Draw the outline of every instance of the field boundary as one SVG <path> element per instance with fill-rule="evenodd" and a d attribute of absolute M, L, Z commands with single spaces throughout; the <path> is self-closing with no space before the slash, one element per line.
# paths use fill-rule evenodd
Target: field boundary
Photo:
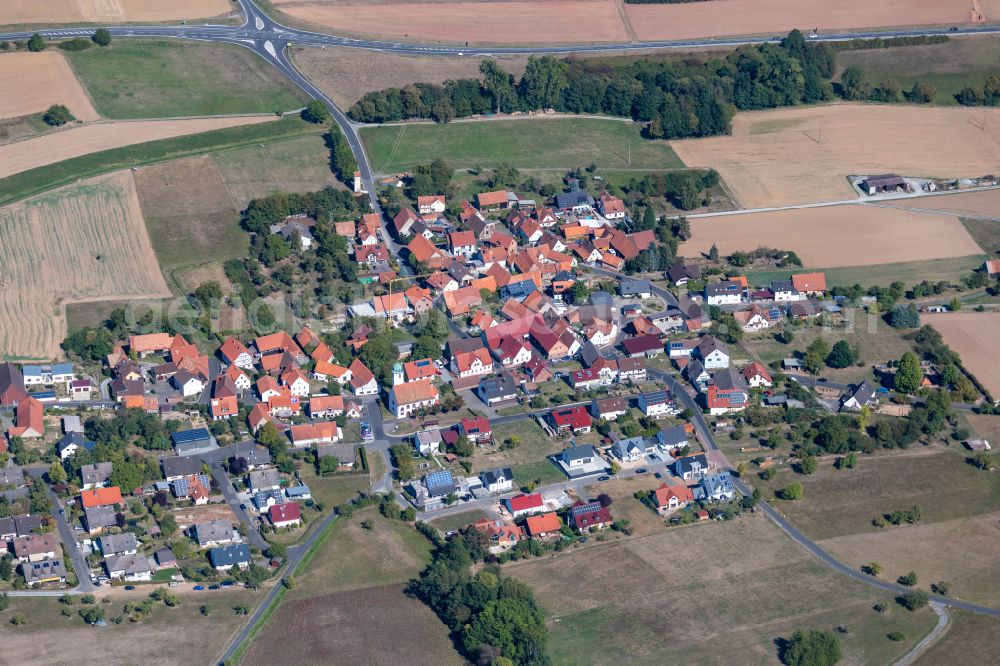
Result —
<path fill-rule="evenodd" d="M 327 131 L 327 126 L 308 125 L 303 121 L 290 121 L 287 117 L 275 122 L 226 128 L 143 143 L 88 154 L 29 170 L 0 179 L 0 206 L 4 206 L 80 180 L 119 170 L 162 163 L 231 148 L 241 148 L 259 144 L 291 139 Z"/>

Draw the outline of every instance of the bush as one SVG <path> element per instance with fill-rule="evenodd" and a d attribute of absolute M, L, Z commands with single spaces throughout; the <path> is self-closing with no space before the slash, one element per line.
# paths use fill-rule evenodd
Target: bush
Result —
<path fill-rule="evenodd" d="M 905 635 L 900 632 L 894 632 L 887 634 L 888 638 L 893 641 L 898 642 L 905 640 Z"/>
<path fill-rule="evenodd" d="M 916 572 L 911 571 L 908 574 L 900 576 L 897 580 L 898 584 L 908 587 L 912 587 L 916 585 L 918 580 Z"/>
<path fill-rule="evenodd" d="M 76 119 L 71 113 L 67 107 L 61 104 L 56 104 L 49 107 L 43 117 L 44 122 L 51 126 L 61 126 Z"/>
<path fill-rule="evenodd" d="M 316 124 L 322 124 L 328 122 L 330 118 L 329 112 L 326 106 L 320 100 L 311 100 L 306 106 L 301 113 L 301 117 L 308 122 Z"/>
<path fill-rule="evenodd" d="M 38 52 L 43 50 L 47 47 L 44 39 L 39 33 L 35 33 L 28 39 L 27 46 L 28 50 L 32 52 Z"/>
<path fill-rule="evenodd" d="M 76 38 L 69 40 L 58 43 L 58 48 L 65 51 L 72 51 L 72 52 L 85 50 L 90 48 L 93 46 L 92 42 L 82 38 Z"/>
<path fill-rule="evenodd" d="M 797 630 L 793 634 L 791 639 L 786 642 L 780 656 L 782 662 L 788 666 L 831 666 L 841 660 L 841 653 L 839 639 L 834 635 L 827 632 L 816 630 L 805 631 Z"/>

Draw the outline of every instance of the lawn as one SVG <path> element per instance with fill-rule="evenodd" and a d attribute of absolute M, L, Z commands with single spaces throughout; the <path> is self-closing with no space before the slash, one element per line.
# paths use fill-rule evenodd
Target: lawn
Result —
<path fill-rule="evenodd" d="M 496 446 L 476 449 L 472 462 L 472 471 L 476 473 L 491 469 L 508 466 L 514 468 L 516 477 L 519 469 L 525 474 L 539 474 L 547 466 L 555 470 L 554 466 L 546 460 L 547 456 L 557 452 L 562 448 L 558 442 L 550 438 L 533 418 L 524 418 L 513 422 L 492 427 Z M 505 450 L 501 449 L 502 443 L 515 436 L 520 437 L 522 441 L 518 446 Z M 522 483 L 522 478 L 518 477 L 518 481 Z"/>
<path fill-rule="evenodd" d="M 985 255 L 971 255 L 964 257 L 864 266 L 829 268 L 810 268 L 810 270 L 825 272 L 828 286 L 851 286 L 858 284 L 867 287 L 875 285 L 886 286 L 897 280 L 909 286 L 925 280 L 957 282 L 981 265 Z M 787 280 L 791 271 L 786 269 L 775 270 L 749 271 L 746 275 L 752 284 L 766 285 L 775 280 Z"/>
<path fill-rule="evenodd" d="M 834 469 L 832 456 L 822 458 L 817 472 L 807 476 L 797 474 L 789 468 L 780 468 L 774 479 L 768 483 L 751 475 L 751 483 L 761 489 L 765 498 L 773 498 L 773 491 L 794 482 L 802 483 L 805 498 L 796 502 L 776 501 L 774 505 L 808 535 L 819 540 L 854 534 L 877 534 L 885 531 L 905 533 L 907 527 L 875 528 L 871 522 L 876 516 L 916 505 L 922 509 L 922 525 L 936 522 L 976 516 L 1000 510 L 1000 474 L 983 472 L 966 463 L 966 454 L 955 444 L 949 447 L 934 445 L 861 456 L 857 468 L 850 470 Z"/>
<path fill-rule="evenodd" d="M 154 583 L 169 583 L 173 575 L 177 574 L 178 572 L 176 568 L 166 568 L 158 570 L 153 576 L 151 581 Z"/>
<path fill-rule="evenodd" d="M 732 522 L 701 524 L 603 544 L 549 558 L 524 561 L 505 567 L 507 573 L 529 584 L 547 614 L 551 633 L 549 654 L 555 664 L 617 664 L 623 655 L 636 664 L 691 663 L 772 663 L 776 661 L 775 639 L 786 638 L 797 628 L 833 629 L 840 624 L 850 628 L 840 639 L 846 663 L 893 663 L 934 626 L 937 617 L 927 608 L 913 614 L 894 606 L 886 615 L 876 614 L 871 607 L 889 596 L 833 572 L 785 536 L 760 514 Z M 896 643 L 885 636 L 892 631 L 902 631 L 907 640 Z"/>
<path fill-rule="evenodd" d="M 834 381 L 849 383 L 872 377 L 871 365 L 898 359 L 907 351 L 912 351 L 912 342 L 905 337 L 913 334 L 913 330 L 895 329 L 880 320 L 871 320 L 864 312 L 858 311 L 853 330 L 838 328 L 825 329 L 813 326 L 795 331 L 792 342 L 786 345 L 779 342 L 768 332 L 745 336 L 740 344 L 752 357 L 768 365 L 794 355 L 796 351 L 804 353 L 808 346 L 816 339 L 822 337 L 831 347 L 841 340 L 846 340 L 857 353 L 862 366 L 839 369 L 824 368 L 822 375 Z"/>
<path fill-rule="evenodd" d="M 251 199 L 264 197 L 275 191 L 296 192 L 316 191 L 328 186 L 344 188 L 333 176 L 329 164 L 329 151 L 322 136 L 311 135 L 282 141 L 221 151 L 214 156 L 227 189 L 240 209 L 244 208 Z"/>
<path fill-rule="evenodd" d="M 431 524 L 442 533 L 463 528 L 483 518 L 487 515 L 484 511 L 478 510 L 473 510 L 465 512 L 451 515 L 433 521 Z"/>
<path fill-rule="evenodd" d="M 12 598 L 9 608 L 0 613 L 0 640 L 10 653 L 21 655 L 23 663 L 66 664 L 79 663 L 81 653 L 114 655 L 108 660 L 115 663 L 163 666 L 180 663 L 214 663 L 246 620 L 245 616 L 235 614 L 231 608 L 240 603 L 253 608 L 263 593 L 217 591 L 182 594 L 180 606 L 168 608 L 161 602 L 154 604 L 152 612 L 139 623 L 125 621 L 117 625 L 111 620 L 121 614 L 125 601 L 142 601 L 150 590 L 141 588 L 129 596 L 116 595 L 110 604 L 99 604 L 107 613 L 107 628 L 96 629 L 85 625 L 79 615 L 80 601 L 70 607 L 71 617 L 63 617 L 60 612 L 65 606 L 55 598 Z M 24 614 L 28 624 L 14 627 L 9 620 L 15 614 Z M 206 618 L 198 609 L 204 604 L 210 608 Z M 102 597 L 100 590 L 96 594 L 99 601 Z"/>
<path fill-rule="evenodd" d="M 218 130 L 129 146 L 93 153 L 19 173 L 0 180 L 0 206 L 80 180 L 112 171 L 153 164 L 206 153 L 226 148 L 251 146 L 279 139 L 306 134 L 318 134 L 317 128 L 296 117 L 288 117 L 279 121 Z"/>
<path fill-rule="evenodd" d="M 355 498 L 362 492 L 367 492 L 370 486 L 369 475 L 364 473 L 352 474 L 336 474 L 332 476 L 324 477 L 317 476 L 313 465 L 303 465 L 299 470 L 302 480 L 310 489 L 315 500 L 324 503 L 328 509 Z"/>
<path fill-rule="evenodd" d="M 416 575 L 429 561 L 431 544 L 409 524 L 382 518 L 375 507 L 355 513 L 352 517 L 339 519 L 332 527 L 312 559 L 307 570 L 297 577 L 298 586 L 287 595 L 289 599 L 297 600 L 354 589 L 402 583 Z M 360 524 L 371 520 L 371 529 L 365 529 Z"/>
<path fill-rule="evenodd" d="M 900 47 L 841 52 L 837 54 L 838 71 L 848 67 L 857 67 L 863 70 L 873 84 L 888 79 L 894 79 L 904 91 L 908 91 L 916 81 L 933 84 L 937 89 L 936 104 L 955 104 L 954 95 L 967 85 L 981 88 L 988 77 L 995 73 L 1000 62 L 1000 40 L 993 38 L 977 38 L 973 39 L 953 39 L 946 43 L 930 45 Z"/>
<path fill-rule="evenodd" d="M 99 113 L 108 118 L 123 119 L 284 112 L 303 106 L 303 97 L 284 77 L 260 58 L 248 50 L 234 45 L 148 40 L 116 41 L 113 48 L 66 52 L 74 69 L 89 93 Z"/>
<path fill-rule="evenodd" d="M 664 169 L 684 166 L 665 142 L 654 142 L 641 138 L 638 124 L 617 121 L 581 117 L 568 119 L 534 118 L 530 119 L 476 122 L 455 122 L 444 125 L 421 124 L 364 128 L 360 131 L 376 170 L 386 173 L 401 171 L 442 156 L 454 168 L 492 167 L 504 162 L 520 169 L 567 169 L 587 166 L 592 163 L 605 168 Z"/>
<path fill-rule="evenodd" d="M 987 253 L 992 255 L 1000 251 L 1000 221 L 996 220 L 975 219 L 960 217 L 960 221 L 968 232 L 980 247 Z"/>

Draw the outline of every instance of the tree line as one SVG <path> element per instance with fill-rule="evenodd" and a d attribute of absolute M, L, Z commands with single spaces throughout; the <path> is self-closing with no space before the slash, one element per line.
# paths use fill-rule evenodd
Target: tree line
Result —
<path fill-rule="evenodd" d="M 350 109 L 351 118 L 363 122 L 384 122 L 412 118 L 429 118 L 442 122 L 468 115 L 552 108 L 564 112 L 625 116 L 648 124 L 646 135 L 653 139 L 710 136 L 729 132 L 734 109 L 755 109 L 817 102 L 834 97 L 829 79 L 834 70 L 834 52 L 824 44 L 809 44 L 799 31 L 792 31 L 780 44 L 747 45 L 725 55 L 662 60 L 647 58 L 629 59 L 612 65 L 572 58 L 532 57 L 519 81 L 493 60 L 482 61 L 479 79 L 450 80 L 441 85 L 420 83 L 368 93 Z"/>

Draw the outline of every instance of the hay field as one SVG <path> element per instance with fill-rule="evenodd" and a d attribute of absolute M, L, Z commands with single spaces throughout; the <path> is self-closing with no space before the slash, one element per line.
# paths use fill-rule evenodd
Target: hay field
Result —
<path fill-rule="evenodd" d="M 922 316 L 922 322 L 931 325 L 941 333 L 946 344 L 960 355 L 964 368 L 974 376 L 995 397 L 1000 395 L 1000 347 L 996 344 L 1000 336 L 1000 313 L 967 311 L 927 314 Z"/>
<path fill-rule="evenodd" d="M 735 116 L 732 135 L 670 142 L 687 167 L 715 167 L 742 207 L 752 208 L 853 199 L 858 196 L 846 179 L 848 175 L 893 172 L 903 175 L 947 178 L 980 176 L 1000 170 L 1000 109 L 987 109 L 987 133 L 981 130 L 984 114 L 982 109 L 928 107 L 893 105 L 836 104 L 823 106 L 742 113 Z"/>
<path fill-rule="evenodd" d="M 449 43 L 532 44 L 595 42 L 625 42 L 631 39 L 615 2 L 611 0 L 534 0 L 490 3 L 478 2 L 359 4 L 346 7 L 341 4 L 320 1 L 276 0 L 271 3 L 282 12 L 294 18 L 348 33 Z"/>
<path fill-rule="evenodd" d="M 273 115 L 198 118 L 178 120 L 153 120 L 102 122 L 79 126 L 0 146 L 0 178 L 75 157 L 114 148 L 219 129 L 273 121 L 278 117 Z"/>
<path fill-rule="evenodd" d="M 0 318 L 6 324 L 0 328 L 0 355 L 48 359 L 60 356 L 59 344 L 66 335 L 65 306 L 66 302 L 129 297 L 159 297 L 169 295 L 147 235 L 131 173 L 118 172 L 61 189 L 0 210 Z"/>
<path fill-rule="evenodd" d="M 84 121 L 92 121 L 100 118 L 90 100 L 62 53 L 53 50 L 39 53 L 20 52 L 0 54 L 0 88 L 4 93 L 0 98 L 0 119 L 19 117 L 43 112 L 52 104 L 65 104 L 77 119 Z"/>
<path fill-rule="evenodd" d="M 935 624 L 932 612 L 875 614 L 870 608 L 887 595 L 833 572 L 788 538 L 761 514 L 735 521 L 695 525 L 613 543 L 582 547 L 553 557 L 521 561 L 504 567 L 507 574 L 529 584 L 549 617 L 551 658 L 558 664 L 618 664 L 625 654 L 629 663 L 638 664 L 747 664 L 774 663 L 776 656 L 775 640 L 798 628 L 830 629 L 844 623 L 852 631 L 840 637 L 845 663 L 894 663 Z M 907 637 L 901 644 L 887 640 L 886 633 L 896 630 Z"/>
<path fill-rule="evenodd" d="M 399 55 L 376 51 L 329 47 L 325 49 L 294 47 L 291 54 L 299 70 L 342 108 L 347 110 L 366 93 L 389 87 L 402 87 L 415 82 L 443 84 L 447 79 L 480 78 L 480 58 L 445 58 L 430 56 Z M 499 56 L 494 59 L 505 69 L 518 78 L 523 74 L 527 61 L 525 56 Z"/>
<path fill-rule="evenodd" d="M 233 12 L 234 6 L 227 0 L 171 0 L 167 3 L 160 0 L 4 0 L 0 5 L 0 25 L 67 23 L 79 23 L 86 22 L 107 23 L 153 21 L 176 21 L 187 19 L 209 18 Z"/>
<path fill-rule="evenodd" d="M 625 4 L 625 11 L 639 40 L 674 39 L 759 34 L 783 34 L 795 28 L 810 32 L 815 26 L 824 32 L 856 28 L 878 28 L 949 23 L 959 24 L 972 22 L 973 0 L 882 0 L 873 3 L 866 0 L 839 0 L 835 3 L 824 0 L 715 0 L 682 4 L 642 5 Z"/>
<path fill-rule="evenodd" d="M 707 253 L 714 243 L 722 256 L 736 251 L 750 251 L 763 246 L 795 251 L 807 268 L 823 268 L 876 265 L 978 255 L 982 251 L 956 217 L 854 204 L 736 214 L 691 220 L 692 237 L 680 246 L 677 253 L 683 257 Z"/>

